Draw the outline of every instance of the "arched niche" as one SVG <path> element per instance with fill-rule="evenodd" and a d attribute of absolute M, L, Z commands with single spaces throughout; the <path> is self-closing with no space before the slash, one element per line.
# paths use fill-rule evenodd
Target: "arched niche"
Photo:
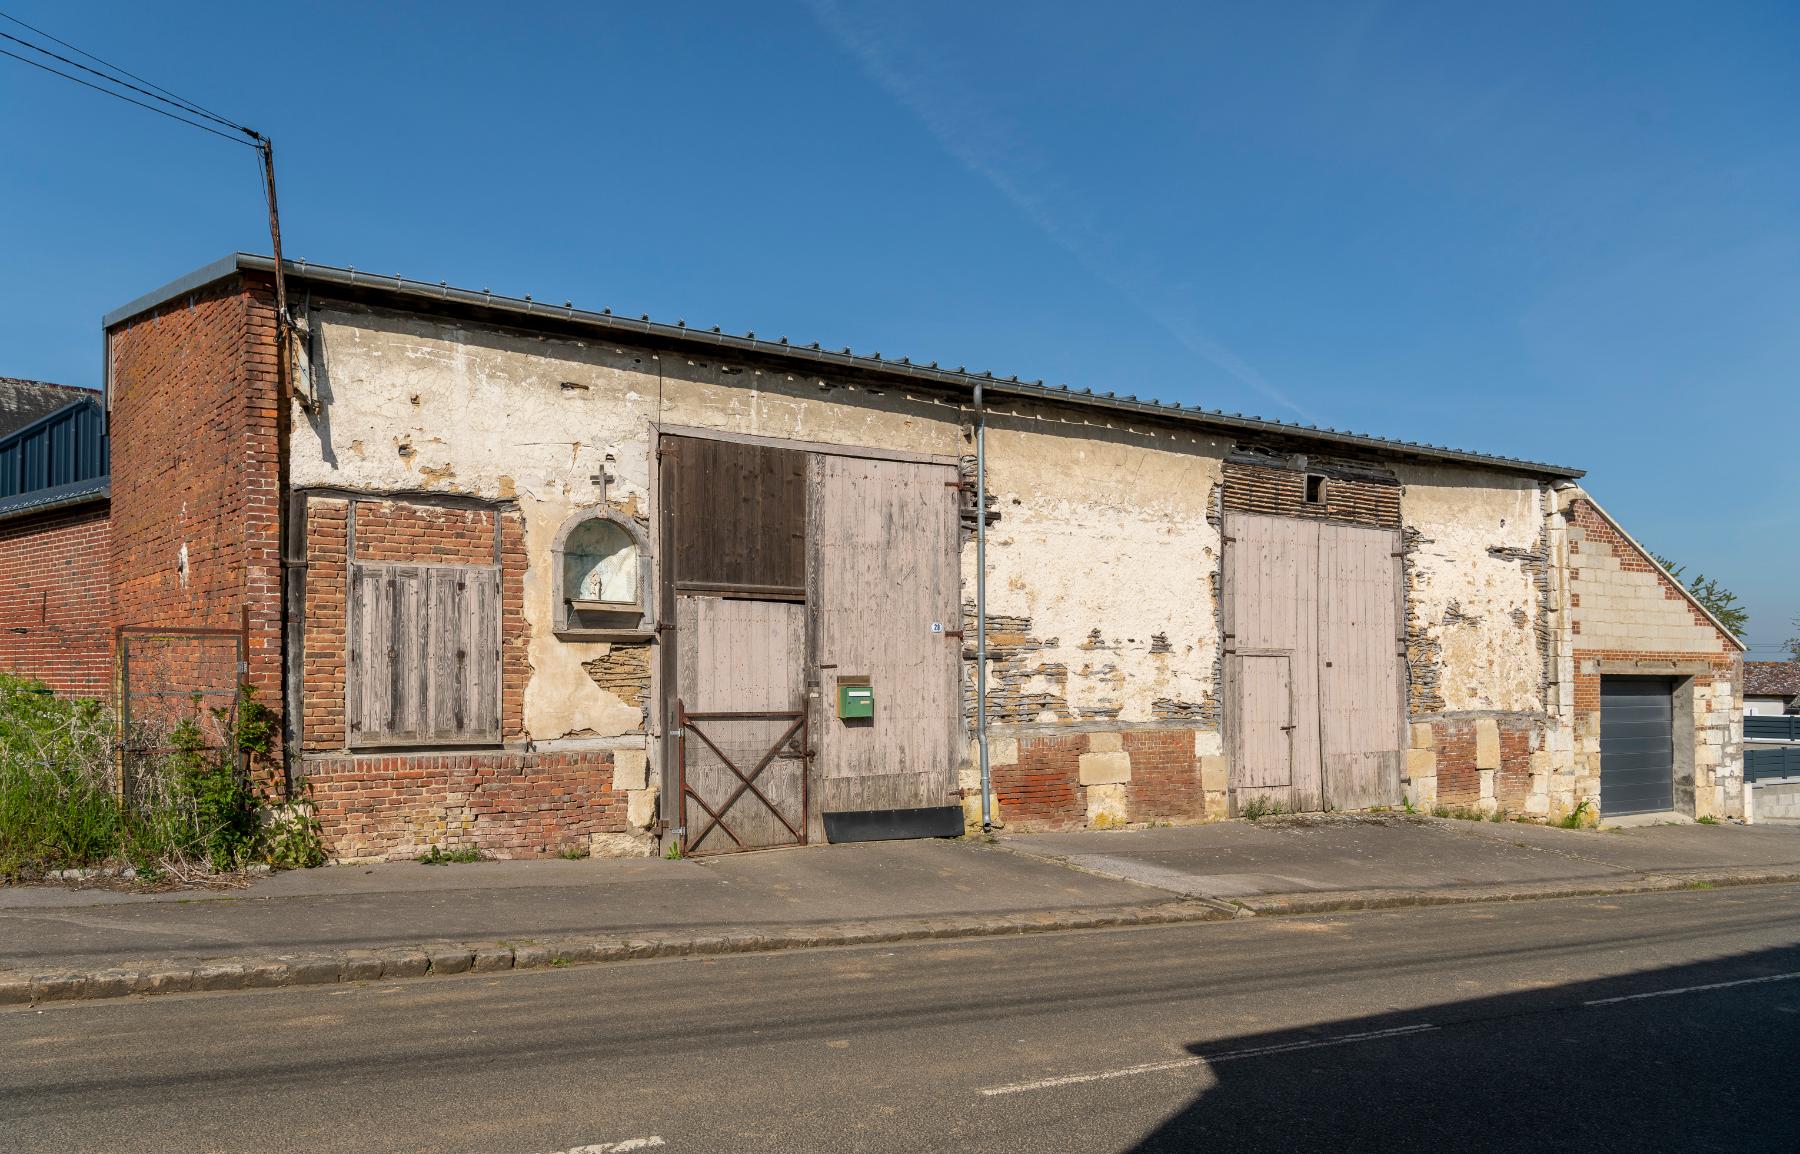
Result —
<path fill-rule="evenodd" d="M 573 635 L 615 635 L 621 632 L 639 632 L 650 629 L 650 556 L 647 542 L 635 521 L 602 508 L 578 512 L 558 532 L 552 555 L 558 632 Z"/>

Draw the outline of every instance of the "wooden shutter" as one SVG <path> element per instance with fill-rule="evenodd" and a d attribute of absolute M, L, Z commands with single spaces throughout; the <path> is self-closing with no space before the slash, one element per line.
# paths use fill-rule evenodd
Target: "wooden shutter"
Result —
<path fill-rule="evenodd" d="M 666 440 L 663 452 L 674 464 L 669 530 L 672 573 L 677 590 L 800 600 L 805 596 L 807 454 L 797 450 L 700 438 L 674 437 Z"/>
<path fill-rule="evenodd" d="M 348 744 L 361 747 L 436 744 L 491 744 L 500 742 L 499 695 L 500 599 L 497 567 L 360 564 L 351 567 L 347 630 L 346 720 Z"/>

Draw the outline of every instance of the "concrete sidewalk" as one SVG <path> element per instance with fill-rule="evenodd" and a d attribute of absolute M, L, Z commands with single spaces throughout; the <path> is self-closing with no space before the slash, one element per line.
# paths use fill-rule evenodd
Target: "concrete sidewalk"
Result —
<path fill-rule="evenodd" d="M 1800 828 L 1674 825 L 1605 831 L 1571 830 L 1514 822 L 1478 822 L 1400 814 L 1373 815 L 1297 815 L 1188 827 L 1117 831 L 1004 836 L 1001 843 L 1014 852 L 1102 876 L 1149 885 L 1191 897 L 1227 901 L 1250 912 L 1292 912 L 1619 892 L 1800 879 Z"/>
<path fill-rule="evenodd" d="M 0 1002 L 409 976 L 650 956 L 750 951 L 827 944 L 1233 917 L 1228 907 L 1180 898 L 1152 887 L 1095 876 L 970 842 L 916 841 L 808 848 L 683 861 L 645 859 L 338 866 L 274 875 L 242 889 L 144 894 L 47 886 L 0 887 Z"/>
<path fill-rule="evenodd" d="M 1279 913 L 1632 892 L 1800 879 L 1800 829 L 1687 826 L 1596 833 L 1508 823 L 1462 822 L 1396 815 L 1286 817 L 1169 829 L 1006 836 L 998 843 L 919 841 L 806 848 L 687 861 L 601 860 L 328 867 L 267 877 L 243 889 L 146 894 L 41 886 L 0 887 L 0 1003 L 397 978 L 618 960 L 1205 920 Z"/>

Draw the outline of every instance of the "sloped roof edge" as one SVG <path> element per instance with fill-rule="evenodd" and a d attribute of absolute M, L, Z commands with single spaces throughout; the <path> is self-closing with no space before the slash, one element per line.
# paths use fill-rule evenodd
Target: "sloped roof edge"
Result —
<path fill-rule="evenodd" d="M 0 499 L 0 520 L 10 520 L 22 516 L 50 511 L 97 501 L 110 500 L 110 476 L 103 476 Z"/>
<path fill-rule="evenodd" d="M 514 324 L 572 324 L 603 331 L 620 340 L 634 336 L 697 348 L 784 359 L 829 369 L 869 372 L 922 381 L 957 390 L 981 387 L 987 392 L 1207 426 L 1215 429 L 1289 438 L 1333 446 L 1481 466 L 1546 479 L 1576 479 L 1585 471 L 1558 465 L 1251 416 L 1044 383 L 909 360 L 825 349 L 819 342 L 799 344 L 688 326 L 628 317 L 473 290 L 297 260 L 285 260 L 285 274 L 301 282 L 336 286 L 437 307 L 459 306 L 508 317 Z M 106 329 L 241 271 L 273 272 L 273 258 L 238 252 L 200 268 L 107 314 L 102 321 Z"/>

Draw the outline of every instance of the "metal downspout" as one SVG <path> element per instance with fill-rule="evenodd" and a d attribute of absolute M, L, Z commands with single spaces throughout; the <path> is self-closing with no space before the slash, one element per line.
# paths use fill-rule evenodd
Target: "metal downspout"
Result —
<path fill-rule="evenodd" d="M 992 829 L 991 786 L 987 717 L 987 651 L 985 595 L 986 585 L 985 538 L 985 414 L 982 385 L 978 382 L 974 388 L 974 404 L 976 411 L 977 530 L 976 639 L 977 719 L 982 819 L 984 833 Z"/>

